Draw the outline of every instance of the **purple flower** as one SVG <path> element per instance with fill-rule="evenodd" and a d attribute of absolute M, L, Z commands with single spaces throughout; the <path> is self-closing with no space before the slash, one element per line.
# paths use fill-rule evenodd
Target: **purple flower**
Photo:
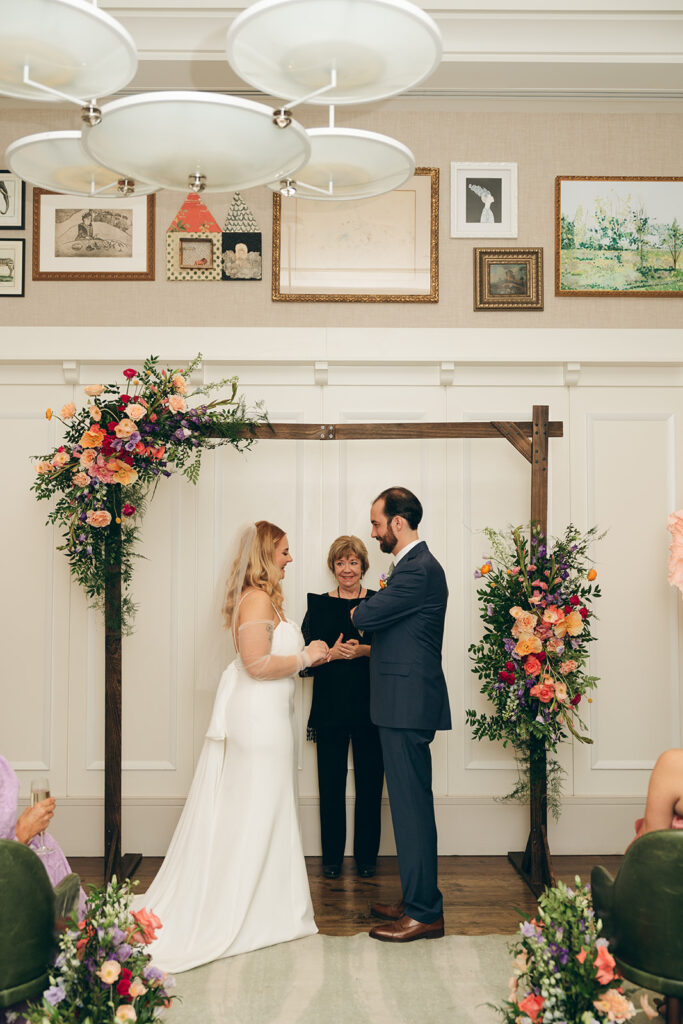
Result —
<path fill-rule="evenodd" d="M 504 647 L 507 653 L 511 653 L 516 645 L 516 641 L 512 638 L 508 638 L 503 641 Z"/>
<path fill-rule="evenodd" d="M 143 977 L 149 981 L 161 981 L 164 976 L 164 972 L 152 965 L 148 965 L 143 970 Z"/>
<path fill-rule="evenodd" d="M 121 943 L 114 951 L 114 957 L 121 962 L 125 962 L 130 956 L 132 952 L 132 947 L 126 943 Z"/>
<path fill-rule="evenodd" d="M 487 604 L 487 615 L 489 616 L 493 616 L 494 612 L 494 607 L 492 603 Z"/>
<path fill-rule="evenodd" d="M 479 570 L 475 570 L 473 575 L 475 579 L 481 578 L 482 576 L 481 572 Z"/>
<path fill-rule="evenodd" d="M 112 941 L 116 947 L 126 940 L 126 932 L 116 926 L 112 930 Z"/>
<path fill-rule="evenodd" d="M 52 1005 L 55 1006 L 65 998 L 66 992 L 60 985 L 54 985 L 43 992 L 43 996 L 46 1001 Z"/>
<path fill-rule="evenodd" d="M 524 921 L 520 926 L 520 932 L 523 937 L 528 938 L 535 937 L 538 935 L 538 931 L 535 925 L 534 925 L 529 921 Z"/>

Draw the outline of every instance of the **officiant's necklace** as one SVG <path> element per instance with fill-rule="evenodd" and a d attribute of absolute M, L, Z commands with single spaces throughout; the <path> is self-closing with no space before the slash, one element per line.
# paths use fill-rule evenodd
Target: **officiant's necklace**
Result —
<path fill-rule="evenodd" d="M 362 582 L 359 586 L 358 594 L 346 599 L 355 599 L 360 598 L 362 591 Z M 340 588 L 338 584 L 337 591 L 337 597 L 341 599 Z"/>

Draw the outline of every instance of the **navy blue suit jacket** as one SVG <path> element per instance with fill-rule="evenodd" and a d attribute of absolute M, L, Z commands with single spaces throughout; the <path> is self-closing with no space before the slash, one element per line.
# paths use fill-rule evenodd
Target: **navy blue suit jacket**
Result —
<path fill-rule="evenodd" d="M 398 562 L 386 587 L 357 606 L 353 619 L 355 627 L 372 632 L 370 664 L 370 716 L 375 725 L 393 728 L 440 730 L 452 728 L 446 683 L 442 668 L 442 646 L 448 590 L 443 569 L 429 551 L 426 543 L 421 541 Z"/>

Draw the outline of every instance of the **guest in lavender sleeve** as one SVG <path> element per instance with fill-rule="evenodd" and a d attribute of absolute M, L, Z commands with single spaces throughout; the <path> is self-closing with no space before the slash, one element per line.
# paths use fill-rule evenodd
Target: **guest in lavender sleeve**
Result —
<path fill-rule="evenodd" d="M 19 779 L 9 763 L 4 757 L 0 756 L 0 838 L 18 841 L 31 848 L 40 847 L 40 833 L 45 831 L 54 813 L 55 807 L 55 799 L 51 797 L 42 801 L 18 814 Z M 39 855 L 53 887 L 57 886 L 60 881 L 72 872 L 63 852 L 54 837 L 45 833 L 45 844 L 49 849 L 48 853 Z M 83 918 L 86 904 L 85 895 L 81 888 L 79 903 L 79 919 Z"/>

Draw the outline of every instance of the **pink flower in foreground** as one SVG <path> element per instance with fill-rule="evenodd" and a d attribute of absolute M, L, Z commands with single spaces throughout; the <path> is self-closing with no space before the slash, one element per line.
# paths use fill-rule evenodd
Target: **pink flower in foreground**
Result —
<path fill-rule="evenodd" d="M 683 510 L 668 515 L 667 528 L 671 534 L 670 555 L 668 567 L 668 581 L 670 585 L 677 586 L 683 593 Z"/>
<path fill-rule="evenodd" d="M 149 944 L 156 940 L 156 929 L 161 928 L 162 924 L 159 918 L 151 911 L 143 908 L 139 911 L 133 911 L 132 915 L 139 927 L 139 936 L 144 944 Z"/>
<path fill-rule="evenodd" d="M 73 402 L 69 402 L 62 407 L 60 415 L 61 415 L 62 419 L 71 419 L 75 415 L 76 411 L 76 407 Z"/>
<path fill-rule="evenodd" d="M 105 510 L 89 510 L 86 516 L 86 520 L 89 525 L 98 528 L 106 527 L 111 523 L 111 516 L 109 512 Z"/>
<path fill-rule="evenodd" d="M 635 1008 L 632 1003 L 623 996 L 618 990 L 613 988 L 608 990 L 600 995 L 598 999 L 594 1001 L 593 1005 L 600 1012 L 606 1014 L 609 1021 L 619 1024 L 628 1020 L 635 1015 Z"/>
<path fill-rule="evenodd" d="M 606 946 L 602 945 L 598 947 L 595 963 L 597 971 L 597 979 L 600 984 L 607 984 L 612 981 L 615 975 L 615 962 L 614 958 L 609 952 Z"/>
<path fill-rule="evenodd" d="M 533 1024 L 537 1024 L 536 1023 L 545 1001 L 543 997 L 529 993 L 519 1004 L 519 1009 L 529 1017 Z"/>

